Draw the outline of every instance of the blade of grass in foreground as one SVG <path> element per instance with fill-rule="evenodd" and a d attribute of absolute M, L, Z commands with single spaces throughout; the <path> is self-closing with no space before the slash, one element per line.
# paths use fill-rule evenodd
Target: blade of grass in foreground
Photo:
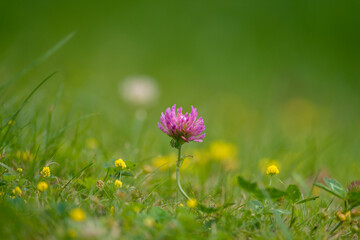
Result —
<path fill-rule="evenodd" d="M 67 186 L 76 178 L 80 177 L 83 172 L 90 167 L 96 162 L 93 161 L 91 162 L 82 169 L 73 177 L 63 186 L 62 187 L 58 196 L 60 197 Z"/>
<path fill-rule="evenodd" d="M 10 121 L 14 122 L 16 119 L 18 115 L 23 108 L 36 91 L 46 82 L 54 75 L 58 72 L 54 72 L 47 77 L 34 88 L 32 92 L 28 95 L 22 104 L 12 116 L 10 120 Z M 13 125 L 14 124 L 9 124 L 3 137 L 0 143 L 0 147 L 3 147 L 3 144 L 6 139 L 7 136 L 10 130 Z"/>
<path fill-rule="evenodd" d="M 0 91 L 10 84 L 18 79 L 37 66 L 48 58 L 54 53 L 67 43 L 75 34 L 75 32 L 72 32 L 64 38 L 62 39 L 58 42 L 51 48 L 47 51 L 41 56 L 34 61 L 28 65 L 26 67 L 13 77 L 0 86 Z"/>

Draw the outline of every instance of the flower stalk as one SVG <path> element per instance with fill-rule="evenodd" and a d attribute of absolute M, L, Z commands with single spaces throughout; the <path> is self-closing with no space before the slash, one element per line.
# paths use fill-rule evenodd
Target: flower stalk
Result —
<path fill-rule="evenodd" d="M 180 145 L 177 147 L 178 151 L 178 157 L 176 165 L 176 179 L 177 185 L 179 190 L 182 194 L 187 200 L 190 200 L 190 198 L 183 189 L 180 182 L 180 170 L 182 163 L 184 159 L 181 158 L 181 145 Z"/>

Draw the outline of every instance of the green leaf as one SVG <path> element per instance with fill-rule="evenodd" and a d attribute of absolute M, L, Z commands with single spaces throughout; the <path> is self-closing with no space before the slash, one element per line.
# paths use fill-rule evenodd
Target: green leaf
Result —
<path fill-rule="evenodd" d="M 356 192 L 350 191 L 349 193 L 348 191 L 347 198 L 351 209 L 360 205 L 360 192 Z"/>
<path fill-rule="evenodd" d="M 315 199 L 319 198 L 319 196 L 313 196 L 315 197 L 310 197 L 299 201 L 294 204 L 302 204 L 307 202 L 310 201 L 317 200 Z"/>
<path fill-rule="evenodd" d="M 0 162 L 0 166 L 2 166 L 8 170 L 10 172 L 15 173 L 13 174 L 17 173 L 11 168 L 4 163 L 2 162 Z"/>
<path fill-rule="evenodd" d="M 203 206 L 205 205 L 198 205 L 198 209 L 202 211 L 202 212 L 209 213 L 213 213 L 219 210 L 221 208 L 207 207 Z"/>
<path fill-rule="evenodd" d="M 137 164 L 135 162 L 129 161 L 125 161 L 126 167 L 128 169 L 132 170 L 136 168 Z"/>
<path fill-rule="evenodd" d="M 266 190 L 268 193 L 270 197 L 270 198 L 275 199 L 282 198 L 280 197 L 286 196 L 286 192 L 283 191 L 276 188 L 270 187 L 272 188 L 266 188 Z"/>
<path fill-rule="evenodd" d="M 262 203 L 257 200 L 253 200 L 248 203 L 250 208 L 254 211 L 258 213 L 262 211 L 264 207 Z"/>
<path fill-rule="evenodd" d="M 301 193 L 299 189 L 296 185 L 291 184 L 291 185 L 288 186 L 286 190 L 287 198 L 290 202 L 294 203 L 300 199 L 301 195 Z"/>
<path fill-rule="evenodd" d="M 16 176 L 8 173 L 5 173 L 3 176 L 3 177 L 6 182 L 10 182 L 16 179 Z"/>
<path fill-rule="evenodd" d="M 149 211 L 149 215 L 153 217 L 157 222 L 161 222 L 166 219 L 170 217 L 168 213 L 166 211 L 159 207 L 151 207 Z"/>
<path fill-rule="evenodd" d="M 287 210 L 281 209 L 270 209 L 269 212 L 274 214 L 275 213 L 283 214 L 288 215 L 292 214 L 290 213 L 292 212 Z"/>
<path fill-rule="evenodd" d="M 252 183 L 246 180 L 240 176 L 238 176 L 238 183 L 240 187 L 249 192 L 252 192 L 253 193 L 258 191 L 257 183 Z"/>
<path fill-rule="evenodd" d="M 327 184 L 332 191 L 336 193 L 344 199 L 346 196 L 346 190 L 337 180 L 333 179 L 324 178 L 325 183 Z"/>
<path fill-rule="evenodd" d="M 131 172 L 127 171 L 123 172 L 122 171 L 121 176 L 134 176 Z"/>
<path fill-rule="evenodd" d="M 320 183 L 315 183 L 314 185 L 324 190 L 337 197 L 341 199 L 343 199 L 341 196 L 331 190 L 331 189 L 324 185 Z"/>

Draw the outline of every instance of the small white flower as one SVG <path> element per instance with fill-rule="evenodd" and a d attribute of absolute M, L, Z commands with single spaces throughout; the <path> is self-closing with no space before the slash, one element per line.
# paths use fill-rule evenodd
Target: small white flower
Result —
<path fill-rule="evenodd" d="M 119 84 L 119 91 L 125 101 L 129 102 L 131 104 L 141 106 L 147 106 L 153 104 L 157 99 L 159 95 L 158 85 L 155 80 L 148 76 L 128 76 L 124 81 Z"/>

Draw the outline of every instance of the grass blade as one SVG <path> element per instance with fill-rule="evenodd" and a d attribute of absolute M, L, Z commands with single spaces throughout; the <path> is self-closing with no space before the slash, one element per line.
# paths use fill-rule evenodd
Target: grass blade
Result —
<path fill-rule="evenodd" d="M 18 115 L 23 108 L 36 91 L 46 82 L 54 75 L 58 72 L 54 72 L 47 77 L 35 87 L 32 91 L 26 98 L 22 104 L 12 116 L 10 120 L 10 121 L 14 122 L 16 119 Z M 7 129 L 1 141 L 0 146 L 0 147 L 3 146 L 4 141 L 5 141 L 8 134 L 13 125 L 12 123 Z"/>
<path fill-rule="evenodd" d="M 0 87 L 0 91 L 13 82 L 14 82 L 23 76 L 31 70 L 37 66 L 48 58 L 63 46 L 75 35 L 75 32 L 72 32 L 64 38 L 62 39 L 58 42 L 51 48 L 47 51 L 41 56 L 37 59 L 28 65 L 22 70 L 12 78 L 11 78 L 2 85 Z"/>

